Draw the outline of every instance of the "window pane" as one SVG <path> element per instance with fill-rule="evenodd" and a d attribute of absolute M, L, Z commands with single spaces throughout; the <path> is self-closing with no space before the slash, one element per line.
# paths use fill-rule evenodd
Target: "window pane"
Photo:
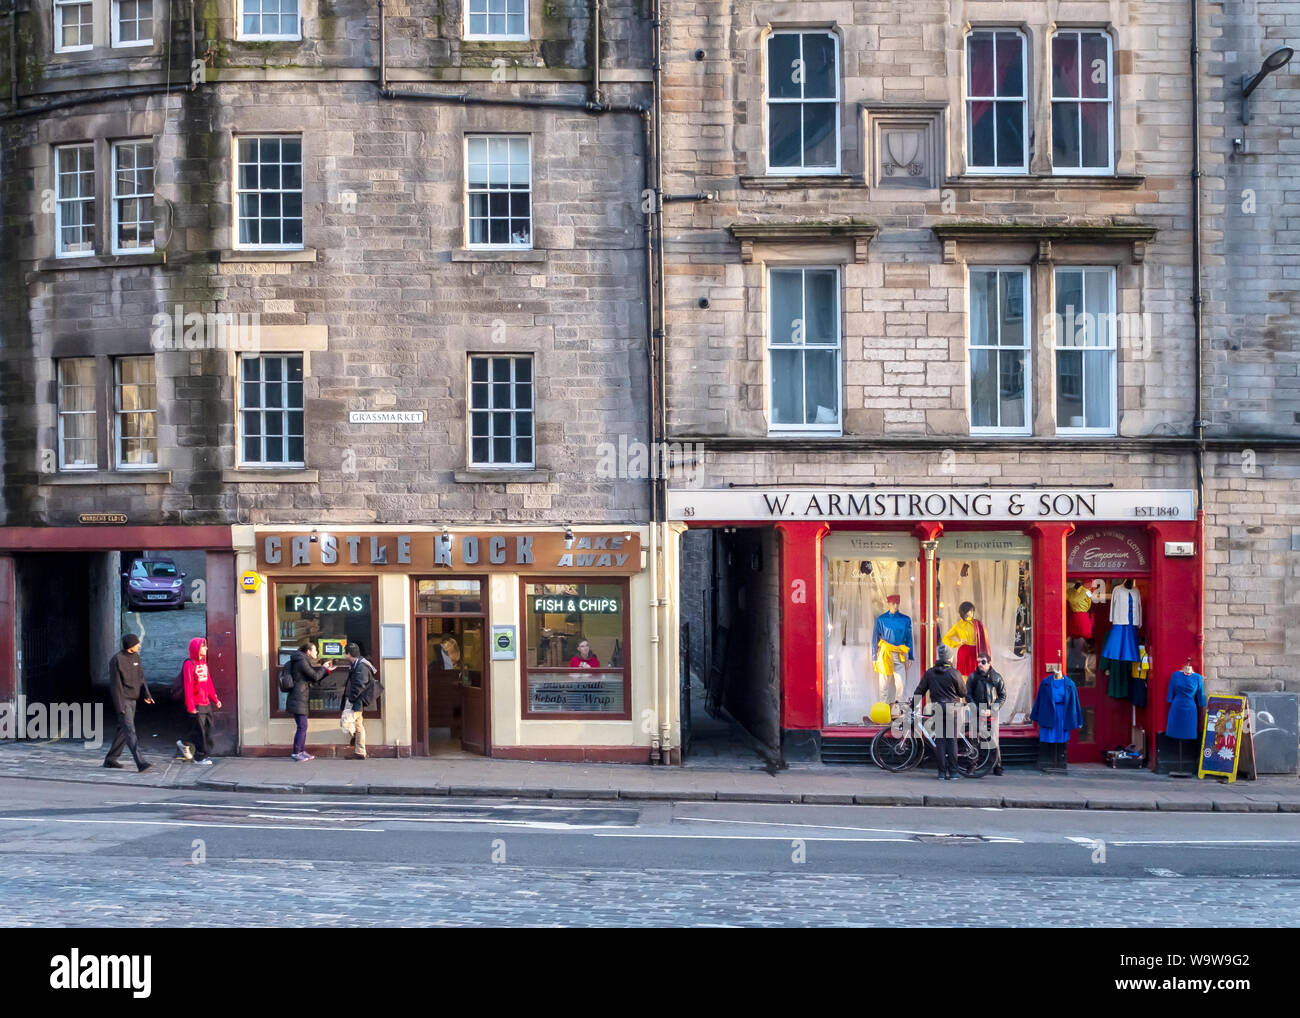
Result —
<path fill-rule="evenodd" d="M 1089 168 L 1104 168 L 1109 165 L 1110 159 L 1109 105 L 1104 103 L 1085 103 L 1080 107 L 1082 144 L 1080 157 L 1082 166 Z"/>
<path fill-rule="evenodd" d="M 1057 33 L 1052 40 L 1052 97 L 1057 98 L 1073 98 L 1079 96 L 1078 78 L 1079 74 L 1077 44 L 1077 36 L 1073 33 Z"/>
<path fill-rule="evenodd" d="M 1078 105 L 1073 103 L 1053 103 L 1052 116 L 1053 166 L 1059 169 L 1068 168 L 1078 168 L 1080 164 L 1080 154 L 1078 148 Z"/>
<path fill-rule="evenodd" d="M 970 293 L 970 345 L 975 346 L 984 346 L 994 344 L 997 340 L 997 318 L 996 314 L 997 294 L 997 272 L 972 270 L 969 277 Z"/>
<path fill-rule="evenodd" d="M 486 437 L 473 437 L 471 444 L 471 454 L 472 458 L 475 463 L 485 463 L 489 462 L 489 439 Z"/>
<path fill-rule="evenodd" d="M 800 36 L 793 34 L 778 34 L 770 37 L 768 44 L 768 95 L 772 98 L 800 98 L 803 93 L 799 82 Z"/>
<path fill-rule="evenodd" d="M 1081 351 L 1071 350 L 1062 350 L 1057 352 L 1057 394 L 1056 419 L 1058 428 L 1079 428 L 1085 426 L 1083 411 L 1083 355 Z"/>
<path fill-rule="evenodd" d="M 999 362 L 998 388 L 1000 411 L 1000 424 L 1004 427 L 1023 428 L 1026 422 L 1024 355 L 1021 350 L 1003 350 L 998 353 Z"/>
<path fill-rule="evenodd" d="M 1056 326 L 1057 330 L 1056 345 L 1062 347 L 1070 347 L 1083 345 L 1084 339 L 1083 272 L 1076 270 L 1059 270 L 1055 276 L 1056 298 Z"/>
<path fill-rule="evenodd" d="M 836 287 L 838 277 L 834 271 L 806 271 L 805 276 L 806 295 L 805 304 L 805 344 L 838 344 L 838 307 Z"/>
<path fill-rule="evenodd" d="M 1023 56 L 1021 38 L 1015 33 L 999 32 L 996 38 L 996 84 L 998 96 L 1020 97 L 1024 95 L 1023 72 Z"/>
<path fill-rule="evenodd" d="M 997 165 L 1001 167 L 1019 167 L 1025 164 L 1025 152 L 1023 124 L 1024 102 L 996 102 Z"/>
<path fill-rule="evenodd" d="M 968 141 L 970 157 L 969 165 L 976 167 L 995 167 L 995 132 L 994 103 L 987 101 L 977 101 L 970 103 L 968 132 L 969 136 Z"/>
<path fill-rule="evenodd" d="M 356 643 L 364 655 L 377 663 L 372 612 L 379 607 L 372 603 L 372 586 L 368 583 L 319 582 L 275 583 L 270 591 L 274 618 L 272 638 L 277 651 L 272 670 L 277 670 L 302 643 L 311 643 L 316 647 L 319 660 L 346 664 L 344 654 L 347 643 Z M 307 706 L 310 714 L 331 717 L 337 724 L 347 668 L 335 671 L 318 684 L 310 687 Z M 288 694 L 273 687 L 273 708 L 283 711 L 287 705 Z"/>
<path fill-rule="evenodd" d="M 837 72 L 835 60 L 836 43 L 833 37 L 827 34 L 808 34 L 803 36 L 803 57 L 805 64 L 805 81 L 803 94 L 805 98 L 834 98 L 837 94 Z"/>
<path fill-rule="evenodd" d="M 802 351 L 773 349 L 770 353 L 771 363 L 771 403 L 772 425 L 804 425 Z"/>
<path fill-rule="evenodd" d="M 838 382 L 837 371 L 838 351 L 810 350 L 805 353 L 805 398 L 806 424 L 833 425 L 839 422 Z"/>
<path fill-rule="evenodd" d="M 770 272 L 771 327 L 770 332 L 772 344 L 785 344 L 797 342 L 803 330 L 802 311 L 802 272 L 783 270 Z"/>
<path fill-rule="evenodd" d="M 994 95 L 994 48 L 993 37 L 990 33 L 974 32 L 968 37 L 967 50 L 968 76 L 968 95 L 972 97 L 985 97 Z"/>
<path fill-rule="evenodd" d="M 802 148 L 801 104 L 777 104 L 769 106 L 769 166 L 776 168 L 783 167 L 798 167 L 802 165 Z"/>
<path fill-rule="evenodd" d="M 1104 269 L 1090 269 L 1083 272 L 1085 309 L 1089 317 L 1089 328 L 1086 334 L 1089 345 L 1102 346 L 1112 345 L 1113 339 L 1113 311 L 1111 303 L 1110 272 Z"/>
<path fill-rule="evenodd" d="M 1023 347 L 1026 343 L 1025 282 L 1025 274 L 1018 272 L 1005 272 L 1000 274 L 1001 288 L 1001 318 L 1002 322 L 1000 340 L 1003 346 Z"/>
<path fill-rule="evenodd" d="M 1107 39 L 1102 33 L 1082 33 L 1081 38 L 1082 60 L 1082 72 L 1081 95 L 1086 98 L 1108 98 L 1110 74 Z"/>
<path fill-rule="evenodd" d="M 1113 384 L 1111 373 L 1113 355 L 1108 351 L 1089 351 L 1084 354 L 1085 402 L 1084 406 L 1086 427 L 1093 428 L 1110 428 L 1112 424 L 1110 412 L 1111 393 Z"/>
<path fill-rule="evenodd" d="M 996 389 L 997 385 L 996 372 L 996 351 L 974 349 L 970 351 L 971 373 L 971 427 L 998 427 Z"/>
<path fill-rule="evenodd" d="M 476 381 L 486 381 L 488 378 L 488 359 L 483 357 L 475 357 L 471 359 L 471 378 Z"/>
<path fill-rule="evenodd" d="M 834 167 L 837 161 L 836 136 L 836 120 L 838 113 L 838 105 L 834 103 L 811 103 L 803 105 L 804 117 L 804 166 L 821 168 Z"/>

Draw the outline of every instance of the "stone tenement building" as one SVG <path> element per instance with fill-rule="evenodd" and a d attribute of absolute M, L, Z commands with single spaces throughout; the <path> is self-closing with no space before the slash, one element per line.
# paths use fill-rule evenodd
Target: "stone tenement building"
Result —
<path fill-rule="evenodd" d="M 1144 1 L 730 2 L 668 5 L 663 83 L 665 191 L 713 197 L 667 208 L 668 438 L 705 445 L 707 487 L 673 489 L 669 516 L 689 526 L 682 553 L 691 577 L 682 594 L 694 654 L 716 697 L 776 754 L 863 759 L 871 703 L 911 688 L 945 642 L 965 672 L 986 649 L 1009 687 L 1001 728 L 1011 755 L 1038 753 L 1029 717 L 1039 685 L 1056 665 L 1077 683 L 1086 723 L 1070 742 L 1069 759 L 1096 760 L 1109 748 L 1136 744 L 1170 758 L 1163 734 L 1168 676 L 1189 661 L 1217 692 L 1299 689 L 1289 635 L 1300 621 L 1300 406 L 1299 59 L 1259 82 L 1243 127 L 1241 78 L 1300 37 L 1300 4 Z"/>
<path fill-rule="evenodd" d="M 659 687 L 656 615 L 668 616 L 648 574 L 650 485 L 636 470 L 597 470 L 608 446 L 649 441 L 644 175 L 651 33 L 634 0 L 422 0 L 376 4 L 354 0 L 47 0 L 18 7 L 13 93 L 0 117 L 3 134 L 3 361 L 3 552 L 0 561 L 0 695 L 73 699 L 100 676 L 122 626 L 147 629 L 147 616 L 117 618 L 117 601 L 172 597 L 170 583 L 205 602 L 209 653 L 226 703 L 223 737 L 244 752 L 286 752 L 295 730 L 274 680 L 280 662 L 304 641 L 333 659 L 353 640 L 385 670 L 389 694 L 370 731 L 370 743 L 404 755 L 450 739 L 476 752 L 646 758 L 673 720 Z M 312 700 L 310 744 L 336 751 L 338 690 Z M 201 550 L 204 587 L 145 560 Z M 576 656 L 588 671 L 573 682 L 567 665 Z M 491 627 L 515 627 L 490 648 Z"/>

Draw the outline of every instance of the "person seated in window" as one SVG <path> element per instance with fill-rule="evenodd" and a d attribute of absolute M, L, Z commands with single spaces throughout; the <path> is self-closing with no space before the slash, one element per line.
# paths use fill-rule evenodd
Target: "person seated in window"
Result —
<path fill-rule="evenodd" d="M 600 663 L 596 655 L 592 653 L 589 641 L 583 639 L 578 643 L 577 654 L 570 661 L 570 668 L 600 668 Z"/>
<path fill-rule="evenodd" d="M 445 635 L 439 644 L 437 658 L 440 670 L 447 671 L 459 671 L 461 663 L 461 653 L 458 643 L 452 635 Z"/>

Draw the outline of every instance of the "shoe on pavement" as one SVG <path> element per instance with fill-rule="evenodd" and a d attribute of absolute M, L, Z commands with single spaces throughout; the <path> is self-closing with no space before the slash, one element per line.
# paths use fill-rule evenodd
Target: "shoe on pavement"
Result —
<path fill-rule="evenodd" d="M 151 769 L 153 765 L 146 761 L 138 766 L 138 772 L 143 773 Z"/>
<path fill-rule="evenodd" d="M 177 740 L 176 744 L 178 752 L 179 758 L 189 761 L 193 761 L 194 757 L 192 752 L 188 745 L 181 740 Z"/>
<path fill-rule="evenodd" d="M 315 758 L 314 756 L 305 752 L 301 755 L 301 760 L 304 762 L 314 760 Z"/>
<path fill-rule="evenodd" d="M 369 757 L 365 754 L 354 754 L 354 759 L 359 760 L 365 760 Z"/>
<path fill-rule="evenodd" d="M 115 769 L 124 769 L 125 765 L 115 760 L 108 760 L 106 759 L 103 764 L 104 768 Z"/>
<path fill-rule="evenodd" d="M 305 759 L 306 753 L 296 752 L 290 755 L 291 759 L 297 762 L 301 762 Z"/>
<path fill-rule="evenodd" d="M 205 766 L 209 766 L 213 765 L 214 761 L 210 758 L 203 758 L 203 759 L 195 761 L 198 765 Z"/>
<path fill-rule="evenodd" d="M 1003 768 L 1000 766 L 996 766 L 998 767 L 993 768 L 992 773 L 996 776 L 1003 776 Z"/>

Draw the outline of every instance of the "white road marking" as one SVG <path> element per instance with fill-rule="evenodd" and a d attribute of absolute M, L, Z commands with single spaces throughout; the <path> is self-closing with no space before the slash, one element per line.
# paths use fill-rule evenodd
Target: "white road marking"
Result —
<path fill-rule="evenodd" d="M 1182 875 L 1166 868 L 1146 867 L 1144 871 L 1154 876 L 1164 878 L 1174 878 L 1179 877 Z"/>
<path fill-rule="evenodd" d="M 502 801 L 498 804 L 434 802 L 377 802 L 373 799 L 353 801 L 343 800 L 291 800 L 287 803 L 273 800 L 254 800 L 257 805 L 283 808 L 289 805 L 298 806 L 314 805 L 327 806 L 357 806 L 368 805 L 380 808 L 414 808 L 460 810 L 476 809 L 482 810 L 591 811 L 605 811 L 611 809 L 634 810 L 639 807 L 609 799 L 607 805 L 589 806 L 573 805 L 528 804 Z"/>
<path fill-rule="evenodd" d="M 1094 838 L 1067 836 L 1067 840 L 1083 846 L 1092 847 L 1099 841 L 1105 841 L 1108 846 L 1189 846 L 1246 845 L 1300 845 L 1300 840 L 1290 839 L 1177 839 L 1155 840 L 1111 840 L 1104 837 Z"/>
<path fill-rule="evenodd" d="M 770 835 L 708 834 L 674 834 L 626 833 L 614 831 L 595 831 L 592 837 L 699 840 L 740 840 L 775 841 L 789 844 L 795 838 L 790 836 Z M 915 844 L 910 838 L 811 837 L 798 836 L 798 840 L 817 842 L 884 843 L 896 843 Z"/>
<path fill-rule="evenodd" d="M 953 832 L 916 831 L 897 829 L 881 829 L 852 826 L 845 826 L 799 823 L 691 817 L 677 817 L 676 821 L 685 821 L 707 823 L 735 824 L 749 826 L 794 828 L 806 830 L 832 830 L 868 833 L 905 834 L 915 836 L 946 837 L 986 837 L 990 842 L 1023 843 L 1020 839 L 994 835 L 964 835 Z"/>
<path fill-rule="evenodd" d="M 383 828 L 332 828 L 298 826 L 245 824 L 225 824 L 183 821 L 106 819 L 83 819 L 28 817 L 0 817 L 0 823 L 45 823 L 131 825 L 185 827 L 216 828 L 232 829 L 295 830 L 323 832 L 335 831 L 351 833 L 360 831 L 378 833 L 385 833 Z"/>

